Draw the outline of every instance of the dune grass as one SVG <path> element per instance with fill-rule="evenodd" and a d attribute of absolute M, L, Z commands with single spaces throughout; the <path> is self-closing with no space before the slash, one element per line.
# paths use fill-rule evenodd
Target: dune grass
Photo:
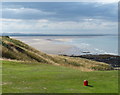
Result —
<path fill-rule="evenodd" d="M 3 93 L 117 93 L 118 91 L 118 71 L 99 71 L 83 72 L 77 69 L 75 69 L 63 66 L 59 66 L 48 64 L 32 63 L 34 62 L 29 63 L 25 62 L 9 61 L 4 61 L 2 62 L 3 70 L 3 81 L 2 85 L 3 89 Z M 88 80 L 90 86 L 85 87 L 84 85 L 83 87 L 83 82 L 84 80 Z"/>

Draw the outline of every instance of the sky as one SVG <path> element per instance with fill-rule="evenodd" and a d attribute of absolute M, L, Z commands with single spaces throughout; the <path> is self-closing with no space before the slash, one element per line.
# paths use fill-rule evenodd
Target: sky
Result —
<path fill-rule="evenodd" d="M 118 17 L 117 19 L 118 13 L 118 3 L 111 0 L 106 0 L 106 2 L 102 2 L 99 0 L 97 0 L 101 2 L 96 2 L 96 0 L 92 0 L 95 2 L 88 2 L 90 1 L 84 2 L 3 2 L 2 5 L 2 10 L 0 10 L 2 13 L 2 17 L 0 17 L 0 21 L 2 22 L 2 32 L 5 33 L 31 33 L 50 34 L 117 34 L 118 26 Z"/>

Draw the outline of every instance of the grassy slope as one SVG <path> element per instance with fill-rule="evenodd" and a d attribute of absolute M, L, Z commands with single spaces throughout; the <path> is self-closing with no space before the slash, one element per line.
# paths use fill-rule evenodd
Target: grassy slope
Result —
<path fill-rule="evenodd" d="M 35 50 L 35 49 L 20 41 L 7 37 L 0 37 L 2 39 L 1 41 L 1 45 L 0 45 L 2 48 L 2 57 L 5 58 L 13 59 L 18 60 L 33 62 L 38 62 L 46 64 L 54 64 L 58 65 L 71 66 L 75 68 L 77 68 L 83 71 L 100 70 L 108 70 L 112 69 L 109 65 L 101 62 L 92 61 L 82 58 L 74 58 L 62 56 L 52 55 L 48 55 L 37 50 Z"/>
<path fill-rule="evenodd" d="M 3 62 L 3 93 L 117 93 L 118 89 L 118 82 L 117 84 L 118 79 L 117 74 L 119 72 L 115 71 L 97 71 L 87 72 L 83 72 L 77 69 L 70 68 L 62 66 L 58 66 L 47 64 L 30 63 L 25 64 L 26 62 L 5 61 L 3 61 Z M 87 87 L 83 86 L 83 80 L 85 80 L 86 78 L 89 82 L 89 86 L 90 85 L 94 87 Z"/>

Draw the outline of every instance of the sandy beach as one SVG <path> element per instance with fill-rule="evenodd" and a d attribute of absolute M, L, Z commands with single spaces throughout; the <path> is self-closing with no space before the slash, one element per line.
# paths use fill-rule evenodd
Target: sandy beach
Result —
<path fill-rule="evenodd" d="M 118 45 L 117 42 L 117 37 L 115 36 L 103 36 L 97 37 L 99 36 L 93 37 L 85 37 L 87 36 L 83 37 L 79 36 L 80 37 L 76 36 L 12 36 L 12 38 L 14 38 L 23 42 L 37 49 L 38 50 L 39 50 L 48 54 L 55 54 L 59 55 L 57 54 L 70 55 L 81 55 L 92 54 L 96 55 L 103 54 L 107 54 L 118 55 L 117 46 Z M 109 47 L 111 48 L 108 48 Z"/>
<path fill-rule="evenodd" d="M 29 36 L 28 38 L 26 37 L 10 37 L 18 40 L 19 40 L 27 44 L 36 49 L 46 53 L 49 54 L 64 54 L 65 51 L 66 53 L 66 51 L 71 49 L 75 47 L 71 45 L 58 44 L 54 42 L 61 41 L 69 41 L 70 39 L 69 38 L 65 39 L 67 38 L 59 39 L 53 39 L 45 38 L 47 39 L 40 38 L 42 39 L 38 38 L 32 38 L 31 36 L 31 40 Z"/>

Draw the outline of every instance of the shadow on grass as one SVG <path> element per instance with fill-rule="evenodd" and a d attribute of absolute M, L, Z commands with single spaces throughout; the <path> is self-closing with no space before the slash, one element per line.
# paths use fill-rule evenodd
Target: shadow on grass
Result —
<path fill-rule="evenodd" d="M 89 87 L 94 87 L 91 85 L 86 85 Z"/>

